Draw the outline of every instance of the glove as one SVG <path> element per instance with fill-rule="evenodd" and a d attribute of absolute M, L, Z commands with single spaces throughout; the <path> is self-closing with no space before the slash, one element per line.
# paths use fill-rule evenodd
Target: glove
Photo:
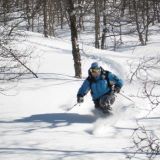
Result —
<path fill-rule="evenodd" d="M 84 98 L 80 96 L 77 96 L 77 103 L 83 103 L 84 102 Z"/>
<path fill-rule="evenodd" d="M 114 92 L 116 93 L 120 93 L 121 88 L 116 86 L 114 88 Z"/>

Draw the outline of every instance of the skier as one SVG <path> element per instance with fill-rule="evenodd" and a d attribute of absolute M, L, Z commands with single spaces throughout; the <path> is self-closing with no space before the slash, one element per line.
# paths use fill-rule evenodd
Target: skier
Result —
<path fill-rule="evenodd" d="M 88 76 L 83 83 L 79 90 L 77 94 L 77 103 L 83 103 L 84 99 L 83 97 L 90 91 L 91 91 L 91 95 L 96 109 L 98 109 L 102 110 L 103 113 L 108 113 L 111 108 L 110 106 L 114 103 L 115 99 L 115 93 L 119 93 L 124 82 L 115 75 L 109 71 L 104 70 L 97 62 L 95 62 L 91 64 L 91 66 L 88 71 Z"/>

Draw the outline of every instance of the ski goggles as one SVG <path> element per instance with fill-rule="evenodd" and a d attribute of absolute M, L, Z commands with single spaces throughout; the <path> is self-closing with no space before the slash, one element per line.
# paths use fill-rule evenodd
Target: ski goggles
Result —
<path fill-rule="evenodd" d="M 100 72 L 100 68 L 91 68 L 90 71 L 92 73 L 96 73 Z"/>

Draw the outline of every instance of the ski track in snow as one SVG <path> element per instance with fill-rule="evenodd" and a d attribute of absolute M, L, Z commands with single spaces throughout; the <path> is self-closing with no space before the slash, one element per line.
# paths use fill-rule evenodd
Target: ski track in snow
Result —
<path fill-rule="evenodd" d="M 122 78 L 124 78 L 124 74 L 123 68 L 120 64 L 113 60 L 108 57 L 107 58 L 105 57 L 109 55 L 105 54 L 103 55 L 101 54 L 97 55 L 90 53 L 88 54 L 83 54 L 83 56 L 93 60 L 102 62 L 111 68 L 119 75 L 123 76 Z M 40 47 L 50 48 L 51 50 L 55 51 L 55 49 L 59 52 L 65 53 L 66 54 L 70 54 L 71 50 L 71 48 L 67 49 L 69 48 L 66 48 L 62 50 L 62 48 L 60 47 L 55 47 L 51 44 L 42 44 L 39 42 L 34 41 L 30 39 L 27 42 L 27 43 L 34 44 Z M 68 44 L 67 42 L 66 44 Z"/>
<path fill-rule="evenodd" d="M 101 55 L 97 56 L 99 55 L 86 54 L 84 55 L 82 55 L 88 58 L 93 59 L 97 61 L 100 61 L 104 63 L 114 70 L 117 74 L 118 72 L 118 75 L 122 75 L 123 77 L 121 78 L 124 78 L 124 73 L 123 69 L 121 65 L 115 61 L 110 59 L 111 58 L 108 58 L 104 57 L 108 55 L 101 56 L 103 55 Z"/>

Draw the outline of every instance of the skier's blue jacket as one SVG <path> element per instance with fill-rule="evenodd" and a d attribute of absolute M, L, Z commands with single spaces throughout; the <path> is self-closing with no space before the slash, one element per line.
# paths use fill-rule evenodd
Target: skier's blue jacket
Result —
<path fill-rule="evenodd" d="M 85 81 L 84 81 L 77 94 L 77 96 L 82 96 L 82 97 L 86 95 L 90 90 L 91 92 L 91 93 L 93 101 L 98 99 L 105 94 L 110 93 L 111 91 L 111 85 L 115 85 L 117 87 L 121 88 L 123 85 L 123 81 L 115 75 L 112 73 L 108 71 L 106 71 L 101 68 L 101 72 L 100 76 L 99 76 L 95 78 L 92 77 L 90 72 L 89 71 L 89 75 Z"/>

